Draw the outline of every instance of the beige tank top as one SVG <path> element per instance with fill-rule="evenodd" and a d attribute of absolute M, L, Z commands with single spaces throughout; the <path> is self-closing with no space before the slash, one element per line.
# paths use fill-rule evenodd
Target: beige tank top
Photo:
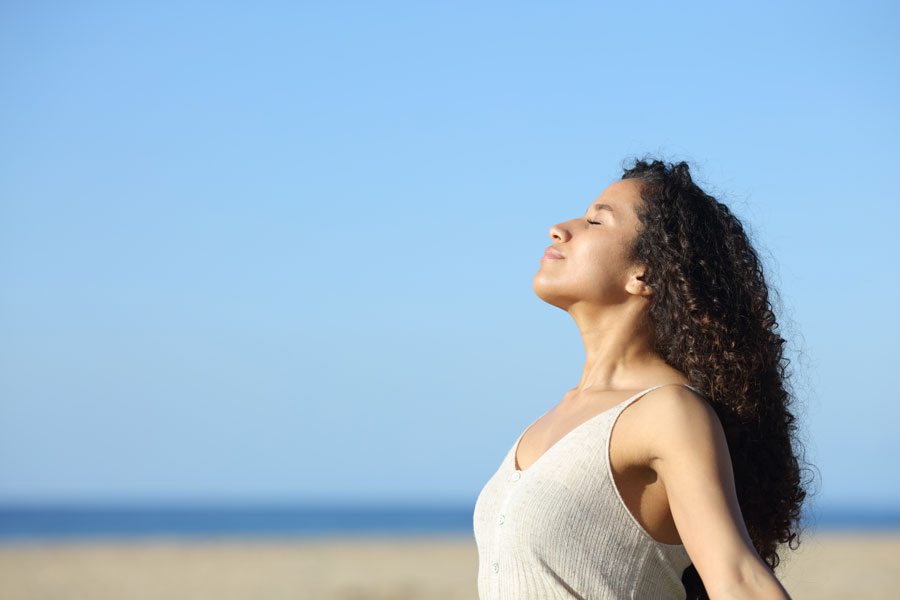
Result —
<path fill-rule="evenodd" d="M 478 556 L 478 592 L 480 600 L 593 599 L 685 599 L 686 593 L 681 581 L 682 572 L 692 563 L 683 545 L 666 544 L 653 539 L 627 508 L 614 482 L 609 457 L 610 434 L 619 414 L 629 405 L 658 385 L 637 394 L 582 423 L 557 442 L 524 471 L 515 468 L 515 456 L 518 445 L 527 428 L 519 436 L 497 470 L 480 492 L 474 508 L 473 523 Z"/>

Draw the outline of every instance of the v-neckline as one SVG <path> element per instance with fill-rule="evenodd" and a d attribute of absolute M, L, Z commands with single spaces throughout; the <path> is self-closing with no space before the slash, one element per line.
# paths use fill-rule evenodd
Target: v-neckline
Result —
<path fill-rule="evenodd" d="M 517 457 L 519 446 L 524 435 L 542 418 L 547 414 L 546 412 L 533 421 L 520 435 L 513 446 L 513 465 L 514 471 L 520 475 L 532 469 L 539 462 L 553 449 L 577 431 L 602 416 L 619 407 L 635 398 L 639 397 L 655 389 L 670 384 L 659 384 L 659 385 L 648 388 L 606 409 L 582 422 L 574 427 L 548 448 L 526 469 L 519 469 Z M 686 384 L 681 384 L 695 391 L 698 391 L 691 386 Z"/>

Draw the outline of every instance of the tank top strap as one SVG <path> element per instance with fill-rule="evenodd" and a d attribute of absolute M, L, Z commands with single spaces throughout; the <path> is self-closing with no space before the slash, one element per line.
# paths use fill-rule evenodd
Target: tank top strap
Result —
<path fill-rule="evenodd" d="M 632 403 L 651 391 L 670 384 L 660 384 L 646 389 L 636 394 L 622 402 L 615 408 L 616 412 L 620 412 L 626 408 Z M 678 384 L 687 387 L 705 398 L 706 396 L 696 388 L 688 384 Z"/>

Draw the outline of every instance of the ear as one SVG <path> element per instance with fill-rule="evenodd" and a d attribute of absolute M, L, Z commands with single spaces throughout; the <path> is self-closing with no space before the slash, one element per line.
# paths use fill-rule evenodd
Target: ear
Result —
<path fill-rule="evenodd" d="M 647 268 L 642 266 L 632 272 L 626 285 L 626 290 L 631 294 L 649 297 L 653 292 L 652 288 L 646 283 Z"/>

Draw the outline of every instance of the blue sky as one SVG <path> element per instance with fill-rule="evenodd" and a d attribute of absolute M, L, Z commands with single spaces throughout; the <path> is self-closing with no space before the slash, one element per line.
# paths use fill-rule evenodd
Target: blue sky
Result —
<path fill-rule="evenodd" d="M 620 174 L 624 159 L 646 153 L 691 164 L 696 180 L 743 219 L 763 259 L 788 347 L 809 459 L 818 467 L 818 505 L 900 503 L 900 481 L 883 470 L 900 456 L 897 382 L 900 291 L 897 171 L 899 13 L 894 3 L 755 3 L 748 5 L 503 2 L 435 3 L 129 3 L 7 2 L 0 10 L 0 465 L 0 502 L 282 501 L 328 499 L 472 503 L 519 433 L 578 382 L 585 357 L 579 334 L 569 316 L 537 299 L 530 285 L 553 224 L 576 216 Z"/>

